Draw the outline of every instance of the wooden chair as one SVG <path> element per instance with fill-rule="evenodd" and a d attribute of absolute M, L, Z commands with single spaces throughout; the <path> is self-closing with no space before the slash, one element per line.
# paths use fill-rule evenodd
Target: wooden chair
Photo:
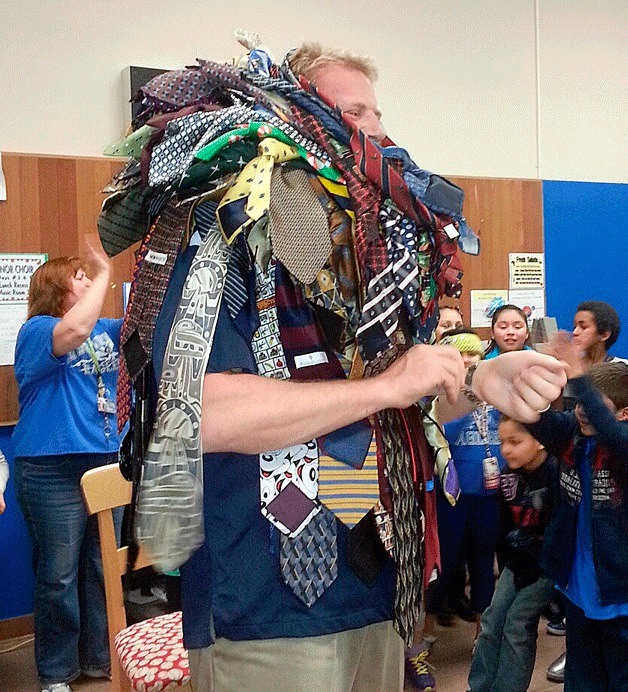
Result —
<path fill-rule="evenodd" d="M 131 500 L 131 484 L 121 476 L 117 463 L 88 471 L 82 476 L 81 485 L 89 515 L 96 514 L 101 545 L 111 661 L 112 688 L 113 692 L 136 690 L 155 692 L 176 687 L 190 690 L 188 657 L 182 642 L 181 612 L 159 616 L 127 627 L 121 577 L 126 573 L 128 548 L 117 548 L 112 509 L 128 505 Z M 151 558 L 141 549 L 134 569 L 138 569 L 151 565 Z"/>

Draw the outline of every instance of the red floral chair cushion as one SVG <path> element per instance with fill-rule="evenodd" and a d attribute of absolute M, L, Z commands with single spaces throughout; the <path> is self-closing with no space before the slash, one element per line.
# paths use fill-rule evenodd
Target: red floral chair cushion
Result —
<path fill-rule="evenodd" d="M 178 611 L 134 624 L 119 632 L 115 640 L 115 645 L 122 669 L 131 682 L 132 689 L 141 692 L 157 692 L 188 684 L 190 679 L 188 656 L 183 646 L 181 612 Z"/>

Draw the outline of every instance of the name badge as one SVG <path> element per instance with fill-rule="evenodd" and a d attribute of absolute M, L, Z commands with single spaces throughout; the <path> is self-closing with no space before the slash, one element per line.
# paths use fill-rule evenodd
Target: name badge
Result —
<path fill-rule="evenodd" d="M 328 363 L 328 359 L 327 355 L 324 351 L 320 351 L 301 355 L 294 356 L 295 367 L 298 369 L 305 367 L 312 366 L 324 363 Z"/>
<path fill-rule="evenodd" d="M 116 405 L 115 401 L 107 398 L 99 396 L 97 399 L 97 407 L 99 412 L 103 413 L 112 414 L 116 414 Z"/>
<path fill-rule="evenodd" d="M 484 458 L 483 462 L 483 466 L 484 488 L 487 490 L 493 490 L 499 488 L 500 482 L 500 473 L 498 461 L 495 456 Z"/>

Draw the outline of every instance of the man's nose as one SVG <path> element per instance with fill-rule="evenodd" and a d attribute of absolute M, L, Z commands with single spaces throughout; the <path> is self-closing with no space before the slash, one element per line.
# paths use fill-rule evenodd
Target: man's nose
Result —
<path fill-rule="evenodd" d="M 363 131 L 363 132 L 376 141 L 380 142 L 386 137 L 386 133 L 380 119 L 379 119 L 375 113 L 371 112 L 365 114 L 359 126 Z"/>

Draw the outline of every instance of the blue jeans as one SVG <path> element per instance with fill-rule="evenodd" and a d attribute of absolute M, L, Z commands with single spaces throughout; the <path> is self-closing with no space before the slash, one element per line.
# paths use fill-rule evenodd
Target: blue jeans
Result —
<path fill-rule="evenodd" d="M 461 494 L 455 506 L 451 506 L 441 492 L 437 496 L 437 510 L 441 565 L 441 573 L 436 582 L 430 585 L 426 598 L 426 609 L 428 613 L 436 615 L 442 610 L 450 581 L 460 561 L 465 557 L 469 568 L 471 608 L 477 613 L 482 613 L 490 604 L 494 589 L 494 555 L 498 537 L 499 515 L 498 498 L 496 494 L 483 496 Z"/>
<path fill-rule="evenodd" d="M 59 682 L 68 682 L 79 676 L 82 670 L 95 669 L 108 670 L 110 663 L 102 567 L 96 517 L 87 515 L 80 487 L 80 478 L 87 470 L 117 461 L 117 454 L 86 454 L 15 458 L 15 481 L 18 497 L 34 545 L 33 562 L 35 573 L 34 614 L 35 634 L 35 657 L 40 681 L 43 685 Z"/>
<path fill-rule="evenodd" d="M 499 579 L 490 605 L 481 617 L 481 629 L 468 679 L 469 688 L 474 692 L 524 692 L 528 689 L 533 672 L 536 655 L 537 634 L 540 615 L 555 593 L 553 581 L 542 575 L 536 582 L 521 589 L 515 588 L 513 572 L 506 566 Z"/>
<path fill-rule="evenodd" d="M 607 690 L 611 692 L 623 692 L 628 689 L 628 615 L 607 620 L 593 620 L 586 617 L 583 611 L 566 598 L 566 647 L 567 653 L 565 669 L 564 692 L 587 692 L 591 690 Z"/>

